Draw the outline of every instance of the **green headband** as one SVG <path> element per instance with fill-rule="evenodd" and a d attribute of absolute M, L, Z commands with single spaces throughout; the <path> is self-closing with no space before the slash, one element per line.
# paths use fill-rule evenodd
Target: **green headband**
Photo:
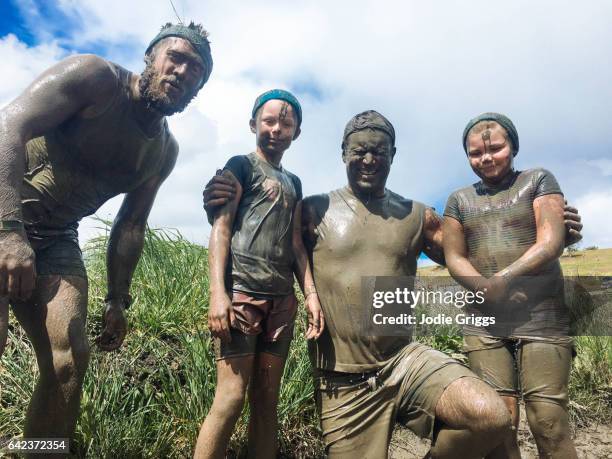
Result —
<path fill-rule="evenodd" d="M 302 111 L 300 103 L 295 96 L 286 90 L 278 89 L 272 89 L 260 95 L 255 101 L 252 111 L 252 118 L 255 118 L 257 110 L 263 106 L 268 100 L 283 100 L 292 106 L 298 121 L 298 126 L 300 126 L 302 121 Z"/>
<path fill-rule="evenodd" d="M 168 37 L 178 37 L 189 41 L 195 50 L 203 59 L 205 67 L 203 80 L 200 87 L 202 87 L 208 80 L 212 71 L 213 66 L 213 62 L 210 48 L 210 44 L 207 38 L 203 36 L 194 29 L 184 25 L 178 24 L 163 28 L 154 39 L 151 41 L 146 50 L 145 54 L 149 54 L 154 45 L 160 41 Z"/>
<path fill-rule="evenodd" d="M 467 124 L 463 132 L 463 148 L 467 154 L 467 149 L 466 142 L 469 131 L 477 124 L 482 121 L 495 121 L 505 129 L 512 143 L 513 151 L 513 156 L 516 156 L 519 150 L 519 139 L 517 130 L 512 121 L 505 115 L 493 112 L 486 112 L 470 120 Z"/>

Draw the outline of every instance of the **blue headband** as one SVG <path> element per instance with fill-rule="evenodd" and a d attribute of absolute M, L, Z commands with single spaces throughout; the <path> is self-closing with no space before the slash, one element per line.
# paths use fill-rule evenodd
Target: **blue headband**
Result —
<path fill-rule="evenodd" d="M 298 121 L 298 126 L 301 125 L 302 119 L 302 113 L 301 106 L 296 97 L 289 92 L 281 89 L 272 89 L 260 95 L 255 101 L 252 111 L 252 118 L 255 118 L 257 110 L 263 106 L 268 100 L 283 100 L 292 106 Z"/>

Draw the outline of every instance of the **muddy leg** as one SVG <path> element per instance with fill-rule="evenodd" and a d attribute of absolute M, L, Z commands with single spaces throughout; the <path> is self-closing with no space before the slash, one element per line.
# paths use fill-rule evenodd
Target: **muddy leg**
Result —
<path fill-rule="evenodd" d="M 217 361 L 217 384 L 213 404 L 200 430 L 195 449 L 194 458 L 200 459 L 211 458 L 225 458 L 226 451 L 234 426 L 240 415 L 244 404 L 246 392 L 252 372 L 254 359 L 253 355 L 229 358 Z"/>
<path fill-rule="evenodd" d="M 284 358 L 264 352 L 257 355 L 252 379 L 249 390 L 250 413 L 249 432 L 249 457 L 256 458 L 275 458 L 277 450 L 277 438 L 278 428 L 277 409 L 281 380 L 285 362 Z"/>
<path fill-rule="evenodd" d="M 503 401 L 511 415 L 513 430 L 507 435 L 502 444 L 497 447 L 486 456 L 486 459 L 520 459 L 520 449 L 519 449 L 517 436 L 520 417 L 518 398 L 511 396 L 501 396 Z"/>
<path fill-rule="evenodd" d="M 571 347 L 552 343 L 535 341 L 524 343 L 520 352 L 521 370 L 521 381 L 523 388 L 528 423 L 536 441 L 539 453 L 541 458 L 549 458 L 572 459 L 577 458 L 577 453 L 570 434 L 569 419 L 567 409 L 569 376 L 571 367 L 572 355 Z"/>
<path fill-rule="evenodd" d="M 436 419 L 443 424 L 431 449 L 430 458 L 481 458 L 502 442 L 504 438 L 511 432 L 511 420 L 509 412 L 501 399 L 491 387 L 479 379 L 475 378 L 464 377 L 450 384 L 442 394 L 436 408 Z"/>
<path fill-rule="evenodd" d="M 24 437 L 33 438 L 69 438 L 73 436 L 78 416 L 82 385 L 89 359 L 89 345 L 87 341 L 85 328 L 87 311 L 87 280 L 77 276 L 51 275 L 38 277 L 35 292 L 30 302 L 13 305 L 15 315 L 27 333 L 34 347 L 40 372 L 34 393 L 28 409 L 24 433 Z"/>

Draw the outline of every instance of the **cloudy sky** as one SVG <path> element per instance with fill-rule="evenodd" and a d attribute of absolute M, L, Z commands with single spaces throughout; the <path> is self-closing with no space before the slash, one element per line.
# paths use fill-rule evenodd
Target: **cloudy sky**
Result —
<path fill-rule="evenodd" d="M 149 221 L 152 226 L 177 228 L 189 239 L 206 244 L 210 229 L 201 212 L 201 189 L 210 176 L 232 155 L 252 152 L 255 141 L 247 126 L 251 107 L 256 95 L 273 87 L 288 88 L 302 101 L 304 116 L 302 135 L 285 156 L 284 166 L 301 177 L 305 194 L 324 192 L 345 185 L 346 178 L 340 154 L 342 128 L 351 115 L 373 108 L 386 115 L 396 127 L 398 152 L 387 185 L 391 190 L 441 209 L 451 191 L 475 181 L 462 150 L 460 136 L 467 119 L 485 111 L 500 111 L 510 116 L 519 130 L 521 149 L 515 164 L 520 169 L 541 166 L 554 172 L 570 202 L 578 206 L 585 222 L 583 246 L 612 247 L 612 27 L 612 3 L 608 1 L 445 1 L 231 1 L 173 0 L 180 18 L 202 22 L 210 32 L 214 61 L 212 78 L 185 112 L 170 119 L 170 125 L 182 148 L 177 167 L 160 191 Z M 163 22 L 177 20 L 169 0 L 0 0 L 0 107 L 9 102 L 48 66 L 73 53 L 95 53 L 140 73 L 144 50 Z M 122 200 L 115 198 L 98 211 L 100 217 L 112 219 Z M 82 241 L 95 233 L 97 224 L 89 219 L 81 224 Z"/>

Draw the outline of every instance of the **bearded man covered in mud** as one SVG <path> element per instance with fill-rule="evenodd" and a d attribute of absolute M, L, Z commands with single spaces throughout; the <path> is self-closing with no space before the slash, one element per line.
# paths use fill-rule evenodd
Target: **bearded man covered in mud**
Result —
<path fill-rule="evenodd" d="M 0 355 L 6 343 L 9 305 L 31 340 L 36 353 L 40 374 L 28 411 L 23 438 L 65 438 L 73 435 L 77 419 L 82 385 L 89 358 L 89 347 L 86 335 L 87 295 L 87 278 L 78 241 L 77 226 L 82 218 L 93 213 L 110 198 L 125 192 L 125 197 L 111 230 L 107 255 L 108 293 L 105 299 L 104 329 L 98 340 L 99 347 L 107 352 L 116 349 L 123 343 L 127 327 L 124 311 L 130 304 L 130 282 L 142 250 L 146 222 L 159 187 L 175 166 L 179 146 L 169 130 L 165 117 L 183 110 L 207 81 L 212 70 L 212 58 L 206 32 L 199 24 L 174 25 L 167 23 L 150 43 L 145 54 L 146 68 L 140 76 L 94 55 L 76 55 L 65 59 L 44 72 L 20 95 L 0 112 Z"/>

